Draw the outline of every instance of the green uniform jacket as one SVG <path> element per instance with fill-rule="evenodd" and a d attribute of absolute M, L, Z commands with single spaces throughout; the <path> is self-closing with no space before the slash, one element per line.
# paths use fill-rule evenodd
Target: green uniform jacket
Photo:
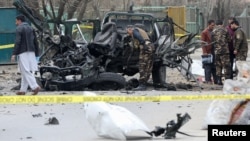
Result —
<path fill-rule="evenodd" d="M 227 29 L 221 26 L 217 26 L 213 31 L 212 34 L 213 32 L 212 36 L 212 40 L 215 41 L 214 48 L 215 54 L 228 54 L 229 52 L 228 42 L 229 43 L 231 41 L 230 36 L 227 30 L 225 30 Z"/>
<path fill-rule="evenodd" d="M 241 30 L 243 29 L 239 27 L 235 32 L 234 49 L 238 52 L 246 52 L 248 51 L 248 47 L 247 38 L 243 30 Z"/>

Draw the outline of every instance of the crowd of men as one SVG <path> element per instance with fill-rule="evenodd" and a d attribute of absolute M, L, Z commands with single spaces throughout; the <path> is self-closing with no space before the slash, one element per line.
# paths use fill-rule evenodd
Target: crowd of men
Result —
<path fill-rule="evenodd" d="M 238 21 L 232 17 L 228 19 L 228 25 L 224 26 L 222 20 L 209 20 L 207 28 L 202 31 L 201 36 L 201 40 L 202 40 L 208 43 L 208 45 L 202 47 L 203 55 L 208 55 L 212 56 L 212 61 L 208 63 L 203 63 L 204 72 L 205 76 L 205 83 L 212 84 L 223 85 L 223 79 L 233 79 L 235 73 L 237 73 L 237 68 L 233 67 L 236 61 L 246 61 L 247 57 L 248 49 L 247 37 L 243 30 L 240 26 Z"/>
<path fill-rule="evenodd" d="M 246 35 L 243 30 L 240 26 L 238 21 L 232 17 L 228 19 L 228 25 L 225 27 L 222 20 L 209 20 L 207 28 L 202 31 L 201 36 L 201 40 L 202 40 L 208 43 L 208 45 L 202 47 L 203 55 L 208 55 L 212 56 L 212 61 L 208 63 L 204 63 L 203 65 L 205 77 L 205 83 L 212 84 L 223 85 L 223 80 L 229 79 L 233 79 L 235 73 L 237 73 L 237 68 L 233 67 L 236 61 L 246 61 L 247 57 L 248 47 L 247 39 Z M 150 74 L 152 70 L 152 61 L 153 47 L 146 33 L 141 28 L 136 28 L 128 27 L 127 30 L 128 34 L 132 36 L 134 40 L 138 40 L 140 51 L 140 68 L 139 66 L 140 74 L 140 80 L 139 78 L 140 85 L 133 90 L 146 90 L 146 84 L 149 78 Z"/>

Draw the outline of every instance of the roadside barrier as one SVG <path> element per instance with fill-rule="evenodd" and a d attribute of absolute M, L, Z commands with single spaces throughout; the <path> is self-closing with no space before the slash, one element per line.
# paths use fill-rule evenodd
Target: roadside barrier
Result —
<path fill-rule="evenodd" d="M 23 96 L 0 96 L 0 104 L 45 104 L 49 103 L 53 104 L 72 103 L 96 102 L 155 102 L 174 101 L 182 101 L 193 100 L 191 101 L 200 100 L 214 100 L 216 99 L 221 100 L 225 100 L 246 99 L 250 99 L 250 94 L 246 94 L 242 95 L 234 94 L 229 95 L 221 94 L 212 95 L 208 94 L 210 95 L 176 95 L 146 96 L 124 96 L 102 95 L 94 96 L 74 95 L 51 95 Z"/>

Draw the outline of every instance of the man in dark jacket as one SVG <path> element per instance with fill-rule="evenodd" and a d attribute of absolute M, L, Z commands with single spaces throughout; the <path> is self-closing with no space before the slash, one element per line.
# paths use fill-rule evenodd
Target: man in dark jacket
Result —
<path fill-rule="evenodd" d="M 38 70 L 36 56 L 38 56 L 38 44 L 36 38 L 36 36 L 34 30 L 29 24 L 25 22 L 25 17 L 22 15 L 20 15 L 16 17 L 16 26 L 17 24 L 16 32 L 16 36 L 15 45 L 12 54 L 11 61 L 14 62 L 17 56 L 18 61 L 18 65 L 21 73 L 21 86 L 20 90 L 15 94 L 20 95 L 25 95 L 26 92 L 29 86 L 33 91 L 32 95 L 36 95 L 39 92 L 40 88 L 36 81 L 34 74 L 34 72 Z"/>
<path fill-rule="evenodd" d="M 133 46 L 134 44 L 135 48 L 139 48 L 140 52 L 139 57 L 139 72 L 140 76 L 139 81 L 139 87 L 132 89 L 136 91 L 141 91 L 146 90 L 146 84 L 150 77 L 151 72 L 152 74 L 153 60 L 153 55 L 154 47 L 150 40 L 150 39 L 147 33 L 142 29 L 137 27 L 132 27 L 134 26 L 130 25 L 127 28 L 127 33 L 131 36 L 133 41 Z"/>

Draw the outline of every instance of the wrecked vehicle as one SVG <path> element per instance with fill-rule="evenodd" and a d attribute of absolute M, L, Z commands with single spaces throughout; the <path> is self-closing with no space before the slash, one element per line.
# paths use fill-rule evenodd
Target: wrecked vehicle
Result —
<path fill-rule="evenodd" d="M 51 35 L 45 33 L 44 24 L 43 22 L 36 19 L 32 12 L 32 10 L 25 6 L 25 3 L 21 0 L 16 0 L 14 4 L 20 12 L 24 14 L 38 30 L 43 36 L 43 41 L 48 45 L 46 50 L 40 55 L 40 79 L 42 86 L 45 90 L 82 90 L 86 89 L 101 90 L 117 90 L 126 87 L 126 81 L 125 76 L 133 76 L 139 72 L 138 66 L 139 58 L 139 50 L 133 47 L 133 43 L 131 42 L 131 38 L 126 34 L 126 25 L 134 25 L 144 29 L 148 34 L 156 49 L 154 56 L 154 62 L 152 74 L 153 85 L 157 87 L 166 87 L 166 67 L 178 68 L 187 79 L 192 79 L 196 80 L 190 71 L 192 60 L 189 55 L 206 43 L 199 40 L 194 40 L 195 34 L 189 33 L 175 40 L 174 33 L 169 32 L 165 32 L 164 27 L 169 25 L 173 30 L 173 24 L 166 18 L 159 19 L 148 13 L 134 13 L 133 11 L 125 12 L 110 12 L 105 15 L 102 21 L 98 20 L 88 20 L 76 21 L 72 20 L 66 21 L 55 21 L 59 29 L 64 29 L 58 32 L 63 34 L 60 34 L 55 38 Z M 92 31 L 91 39 L 87 41 L 81 29 L 80 24 L 86 24 L 91 25 Z"/>

